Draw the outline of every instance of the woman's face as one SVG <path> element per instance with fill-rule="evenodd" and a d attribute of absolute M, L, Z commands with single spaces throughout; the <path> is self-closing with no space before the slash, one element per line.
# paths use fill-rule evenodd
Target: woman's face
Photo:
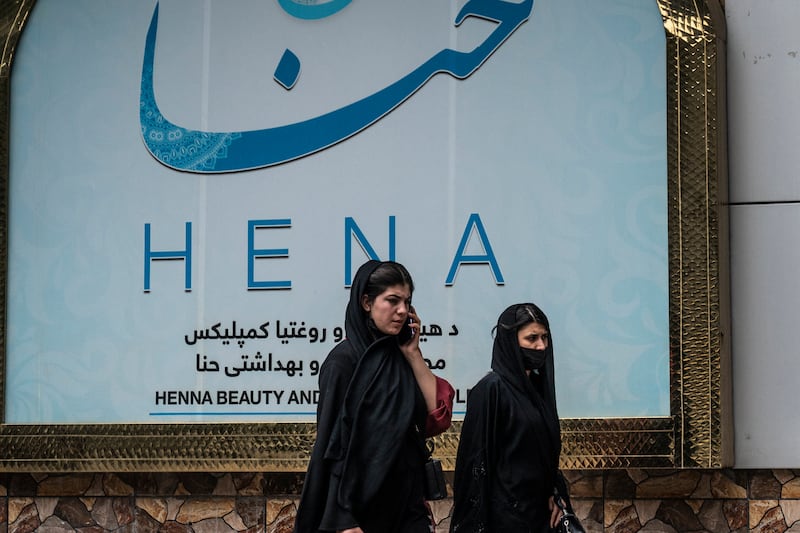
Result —
<path fill-rule="evenodd" d="M 549 345 L 549 332 L 541 323 L 531 322 L 520 327 L 518 331 L 518 340 L 520 347 L 539 350 L 545 350 Z"/>
<path fill-rule="evenodd" d="M 380 332 L 387 335 L 397 335 L 407 320 L 411 301 L 411 292 L 408 285 L 402 284 L 389 287 L 372 301 L 369 301 L 366 295 L 362 298 L 362 306 L 369 315 Z"/>

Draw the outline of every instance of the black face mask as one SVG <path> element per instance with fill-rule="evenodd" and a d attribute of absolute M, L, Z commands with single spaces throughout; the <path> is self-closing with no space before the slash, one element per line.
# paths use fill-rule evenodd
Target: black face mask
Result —
<path fill-rule="evenodd" d="M 540 350 L 524 348 L 520 348 L 522 353 L 523 367 L 524 365 L 525 370 L 535 370 L 539 369 L 544 365 L 546 358 L 546 350 Z"/>

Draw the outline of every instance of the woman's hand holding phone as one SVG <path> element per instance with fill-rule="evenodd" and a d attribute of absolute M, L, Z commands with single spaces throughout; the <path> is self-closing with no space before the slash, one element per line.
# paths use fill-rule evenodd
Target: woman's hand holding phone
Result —
<path fill-rule="evenodd" d="M 406 345 L 416 338 L 418 339 L 419 325 L 419 319 L 413 306 L 410 306 L 407 320 L 398 335 L 398 341 L 400 345 Z"/>

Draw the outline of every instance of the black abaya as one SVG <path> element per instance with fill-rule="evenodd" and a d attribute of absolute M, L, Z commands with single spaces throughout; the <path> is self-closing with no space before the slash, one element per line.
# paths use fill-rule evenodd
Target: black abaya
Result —
<path fill-rule="evenodd" d="M 516 332 L 498 326 L 492 354 L 492 371 L 479 381 L 470 392 L 458 450 L 454 482 L 454 506 L 450 531 L 461 533 L 486 532 L 505 533 L 549 531 L 550 512 L 548 502 L 558 481 L 558 462 L 560 451 L 560 436 L 554 390 L 552 340 L 548 345 L 545 365 L 528 377 L 525 372 Z M 498 324 L 513 324 L 518 322 L 522 306 L 530 306 L 537 311 L 545 327 L 549 330 L 546 317 L 534 304 L 520 304 L 508 308 L 500 317 Z"/>
<path fill-rule="evenodd" d="M 319 381 L 320 393 L 317 415 L 317 438 L 312 452 L 295 525 L 296 533 L 339 530 L 359 526 L 367 533 L 427 532 L 429 525 L 428 511 L 423 498 L 423 467 L 425 459 L 420 445 L 427 415 L 424 398 L 394 336 L 377 338 L 365 320 L 360 301 L 370 275 L 381 263 L 371 260 L 361 267 L 354 278 L 345 319 L 346 339 L 333 349 L 320 369 Z"/>

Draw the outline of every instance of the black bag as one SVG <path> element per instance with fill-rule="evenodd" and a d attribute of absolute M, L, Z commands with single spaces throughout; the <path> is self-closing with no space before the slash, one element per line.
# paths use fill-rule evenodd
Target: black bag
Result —
<path fill-rule="evenodd" d="M 425 499 L 430 501 L 443 499 L 447 497 L 447 489 L 442 467 L 440 460 L 431 458 L 435 447 L 433 441 L 429 440 L 424 442 L 423 447 L 426 453 L 427 460 L 424 466 L 424 495 Z"/>
<path fill-rule="evenodd" d="M 560 494 L 556 491 L 554 498 L 556 505 L 561 509 L 562 513 L 557 526 L 554 530 L 557 533 L 587 533 L 574 513 L 570 505 L 564 501 Z"/>
<path fill-rule="evenodd" d="M 437 459 L 430 458 L 425 464 L 425 500 L 440 500 L 447 497 L 447 490 L 441 462 Z"/>

